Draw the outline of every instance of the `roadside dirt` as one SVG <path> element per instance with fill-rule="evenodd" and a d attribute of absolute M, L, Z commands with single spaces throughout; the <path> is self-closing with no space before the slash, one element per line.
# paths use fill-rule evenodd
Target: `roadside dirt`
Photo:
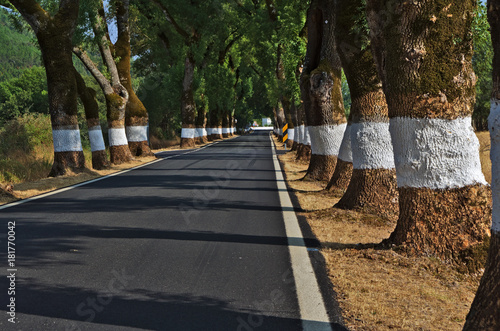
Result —
<path fill-rule="evenodd" d="M 321 251 L 327 264 L 328 275 L 338 296 L 339 301 L 347 327 L 352 330 L 461 330 L 475 294 L 481 274 L 465 275 L 458 272 L 452 267 L 432 258 L 409 258 L 399 254 L 393 250 L 380 250 L 369 248 L 370 244 L 376 244 L 388 237 L 395 227 L 395 221 L 368 214 L 332 208 L 340 197 L 323 190 L 327 183 L 301 181 L 307 167 L 306 163 L 296 161 L 294 151 L 279 156 L 289 186 L 297 197 L 303 212 L 313 232 L 321 243 Z M 483 134 L 480 138 L 482 155 L 481 159 L 489 159 L 488 138 Z M 282 144 L 274 140 L 278 149 L 283 149 Z"/>

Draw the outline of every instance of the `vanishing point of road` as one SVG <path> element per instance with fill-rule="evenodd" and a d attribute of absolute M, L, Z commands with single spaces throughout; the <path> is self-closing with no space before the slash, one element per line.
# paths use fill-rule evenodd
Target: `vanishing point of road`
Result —
<path fill-rule="evenodd" d="M 291 204 L 282 178 L 268 131 L 258 131 L 253 134 L 223 141 L 190 151 L 172 151 L 158 154 L 159 160 L 139 168 L 1 209 L 0 214 L 0 252 L 1 330 L 222 330 L 246 331 L 257 330 L 343 330 L 337 307 L 328 288 L 325 274 L 318 251 L 305 245 Z M 15 270 L 9 270 L 7 254 L 8 223 L 15 221 Z M 15 297 L 15 324 L 9 322 L 10 300 Z M 11 274 L 15 274 L 15 294 L 7 294 L 12 281 Z"/>

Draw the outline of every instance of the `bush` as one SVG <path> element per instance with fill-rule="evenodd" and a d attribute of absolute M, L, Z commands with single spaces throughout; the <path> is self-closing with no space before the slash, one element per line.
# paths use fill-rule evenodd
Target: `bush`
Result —
<path fill-rule="evenodd" d="M 37 114 L 28 114 L 8 122 L 0 129 L 0 181 L 17 183 L 25 181 L 37 180 L 46 177 L 50 170 L 53 160 L 52 132 L 50 119 L 49 115 Z"/>

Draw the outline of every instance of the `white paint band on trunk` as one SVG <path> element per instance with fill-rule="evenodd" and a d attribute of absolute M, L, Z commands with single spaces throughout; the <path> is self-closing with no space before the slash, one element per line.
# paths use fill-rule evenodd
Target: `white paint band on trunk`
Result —
<path fill-rule="evenodd" d="M 89 139 L 91 147 L 91 151 L 93 152 L 105 150 L 105 145 L 102 132 L 101 126 L 96 126 L 89 128 Z"/>
<path fill-rule="evenodd" d="M 336 125 L 308 126 L 311 144 L 311 150 L 313 155 L 319 155 L 338 156 L 340 148 L 346 128 L 347 124 L 345 122 L 344 124 Z"/>
<path fill-rule="evenodd" d="M 54 152 L 78 152 L 83 151 L 81 141 L 80 132 L 78 129 L 74 130 L 60 130 L 54 129 L 56 130 L 52 130 L 53 140 Z"/>
<path fill-rule="evenodd" d="M 108 128 L 109 145 L 112 146 L 119 146 L 128 145 L 128 140 L 127 140 L 125 128 L 110 128 L 109 130 Z"/>
<path fill-rule="evenodd" d="M 458 188 L 478 184 L 487 184 L 481 169 L 479 154 L 479 142 L 471 125 L 471 117 L 459 118 L 454 120 L 436 119 L 419 119 L 398 117 L 390 120 L 390 131 L 393 143 L 398 185 L 400 187 L 442 189 Z"/>
<path fill-rule="evenodd" d="M 351 146 L 351 126 L 349 123 L 346 128 L 339 152 L 339 156 L 338 156 L 342 161 L 351 163 L 353 162 L 353 158 Z"/>
<path fill-rule="evenodd" d="M 148 127 L 146 126 L 127 126 L 126 129 L 126 135 L 128 142 L 140 142 L 147 141 L 148 139 Z"/>
<path fill-rule="evenodd" d="M 288 129 L 288 139 L 292 141 L 294 141 L 295 135 L 295 130 L 293 127 L 292 129 Z"/>
<path fill-rule="evenodd" d="M 395 169 L 394 154 L 389 127 L 389 123 L 377 122 L 361 122 L 359 123 L 352 123 L 351 134 L 351 145 L 354 169 Z"/>
<path fill-rule="evenodd" d="M 309 127 L 305 126 L 304 125 L 303 141 L 303 145 L 310 146 L 311 146 L 311 139 L 309 131 Z"/>
<path fill-rule="evenodd" d="M 228 128 L 222 128 L 222 134 L 229 134 L 230 133 L 230 129 Z"/>
<path fill-rule="evenodd" d="M 222 133 L 222 128 L 220 127 L 216 128 L 215 127 L 213 134 L 221 135 Z"/>
<path fill-rule="evenodd" d="M 488 120 L 491 142 L 490 156 L 492 164 L 492 181 L 491 185 L 493 201 L 492 224 L 492 231 L 500 234 L 500 100 L 492 99 L 490 113 Z"/>
<path fill-rule="evenodd" d="M 306 140 L 306 127 L 305 125 L 301 125 L 299 126 L 300 130 L 300 143 L 303 144 Z"/>
<path fill-rule="evenodd" d="M 207 132 L 205 128 L 196 128 L 196 137 L 202 137 L 207 136 Z"/>
<path fill-rule="evenodd" d="M 195 138 L 196 130 L 197 129 L 191 128 L 182 128 L 181 133 L 181 138 L 189 139 L 193 139 Z"/>

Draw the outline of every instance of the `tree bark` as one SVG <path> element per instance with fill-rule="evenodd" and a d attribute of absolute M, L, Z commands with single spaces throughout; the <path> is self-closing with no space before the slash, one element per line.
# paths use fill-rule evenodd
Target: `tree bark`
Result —
<path fill-rule="evenodd" d="M 183 93 L 181 103 L 182 124 L 181 143 L 181 148 L 193 148 L 195 145 L 195 131 L 196 107 L 194 99 L 194 93 L 193 88 L 195 64 L 193 55 L 189 53 L 186 57 L 185 62 L 185 67 L 183 83 Z"/>
<path fill-rule="evenodd" d="M 206 104 L 203 99 L 201 103 L 197 108 L 196 129 L 196 137 L 195 142 L 198 144 L 204 144 L 208 142 L 207 132 L 206 127 L 207 120 L 206 115 Z"/>
<path fill-rule="evenodd" d="M 126 88 L 129 95 L 125 113 L 125 117 L 126 133 L 129 147 L 133 156 L 145 157 L 154 155 L 150 149 L 148 141 L 148 128 L 149 124 L 147 111 L 141 100 L 137 96 L 132 86 L 131 69 L 131 53 L 130 38 L 129 15 L 129 0 L 118 0 L 116 3 L 116 13 L 118 32 L 118 38 L 114 46 L 114 57 L 119 60 L 116 64 L 121 84 Z"/>
<path fill-rule="evenodd" d="M 353 160 L 351 146 L 351 125 L 350 121 L 349 121 L 342 141 L 336 166 L 333 174 L 325 190 L 332 192 L 341 197 L 342 197 L 347 189 L 350 182 L 353 170 Z"/>
<path fill-rule="evenodd" d="M 92 168 L 98 170 L 109 168 L 110 166 L 108 159 L 99 118 L 99 109 L 96 97 L 96 91 L 86 86 L 85 81 L 75 68 L 74 73 L 77 82 L 78 94 L 84 106 L 88 129 L 92 155 Z"/>
<path fill-rule="evenodd" d="M 306 58 L 301 78 L 303 82 L 305 91 L 309 92 L 309 102 L 305 102 L 305 111 L 307 118 L 308 131 L 311 137 L 311 157 L 310 164 L 304 179 L 328 181 L 333 175 L 346 125 L 341 88 L 341 64 L 338 56 L 334 33 L 335 19 L 333 4 L 334 0 L 320 0 L 312 2 L 308 18 L 308 42 Z"/>
<path fill-rule="evenodd" d="M 77 117 L 77 86 L 73 71 L 72 52 L 72 39 L 78 17 L 79 1 L 61 1 L 58 12 L 52 17 L 34 0 L 13 0 L 12 3 L 32 28 L 37 38 L 41 51 L 47 77 L 49 104 L 49 110 L 51 118 L 54 150 L 54 162 L 49 176 L 54 177 L 66 174 L 68 170 L 79 172 L 85 168 L 85 163 Z"/>
<path fill-rule="evenodd" d="M 400 246 L 411 254 L 432 255 L 444 260 L 467 264 L 473 261 L 472 252 L 480 249 L 489 233 L 489 222 L 491 214 L 490 193 L 481 170 L 479 155 L 479 144 L 471 125 L 471 118 L 475 96 L 475 77 L 472 67 L 472 39 L 471 26 L 477 4 L 475 0 L 446 1 L 432 0 L 421 2 L 388 2 L 380 0 L 368 0 L 368 18 L 371 34 L 371 43 L 389 108 L 390 130 L 394 148 L 399 196 L 400 216 L 395 230 L 385 244 Z"/>
<path fill-rule="evenodd" d="M 485 270 L 479 287 L 469 313 L 466 319 L 464 330 L 470 331 L 477 330 L 486 330 L 491 331 L 500 329 L 500 211 L 500 105 L 500 0 L 488 0 L 487 4 L 488 10 L 488 20 L 490 24 L 492 41 L 494 51 L 493 68 L 493 89 L 490 114 L 488 120 L 491 139 L 491 147 L 490 156 L 492 163 L 492 185 L 491 185 L 493 200 L 493 217 L 489 250 Z"/>
<path fill-rule="evenodd" d="M 362 26 L 366 23 L 365 19 L 359 22 L 359 17 L 364 17 L 366 9 L 365 0 L 339 0 L 337 4 L 337 15 L 336 35 L 339 46 L 339 53 L 350 90 L 352 102 L 351 109 L 351 140 L 353 163 L 353 170 L 349 185 L 344 195 L 334 207 L 344 209 L 361 209 L 374 214 L 390 217 L 398 214 L 398 198 L 393 149 L 389 129 L 389 123 L 388 108 L 371 49 L 368 32 L 363 32 Z M 357 33 L 352 27 L 357 27 Z"/>
<path fill-rule="evenodd" d="M 304 102 L 297 108 L 298 126 L 298 137 L 299 141 L 298 141 L 296 154 L 297 154 L 296 160 L 301 161 L 309 162 L 311 154 L 310 137 L 307 130 L 305 114 L 304 110 L 304 106 L 305 102 Z M 304 98 L 304 93 L 302 93 L 302 98 Z M 302 91 L 302 85 L 301 88 Z"/>

